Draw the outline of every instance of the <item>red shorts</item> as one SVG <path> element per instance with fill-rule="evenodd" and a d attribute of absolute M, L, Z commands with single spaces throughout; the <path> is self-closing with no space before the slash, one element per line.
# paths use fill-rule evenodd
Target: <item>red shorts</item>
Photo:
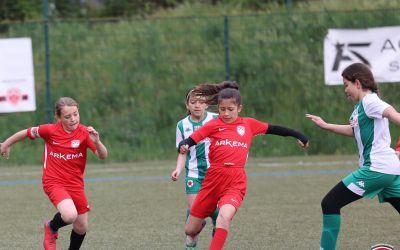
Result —
<path fill-rule="evenodd" d="M 82 189 L 72 190 L 66 188 L 59 185 L 47 185 L 43 187 L 43 188 L 45 192 L 48 196 L 53 205 L 57 208 L 57 205 L 62 201 L 66 199 L 72 199 L 77 210 L 78 214 L 83 214 L 91 210 L 90 209 L 83 187 Z"/>
<path fill-rule="evenodd" d="M 240 207 L 246 192 L 246 176 L 244 168 L 218 167 L 210 167 L 207 172 L 204 180 L 202 183 L 201 188 L 191 208 L 190 213 L 192 215 L 199 218 L 205 218 L 210 216 L 214 212 L 217 205 L 220 209 L 224 204 L 229 204 L 233 206 L 237 209 Z"/>

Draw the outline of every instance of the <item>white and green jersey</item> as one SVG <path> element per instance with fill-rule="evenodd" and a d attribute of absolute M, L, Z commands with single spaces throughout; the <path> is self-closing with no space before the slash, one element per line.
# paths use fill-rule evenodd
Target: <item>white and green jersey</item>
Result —
<path fill-rule="evenodd" d="M 388 119 L 383 117 L 384 110 L 390 105 L 380 99 L 377 94 L 374 93 L 368 94 L 358 103 L 357 103 L 349 121 L 353 131 L 357 144 L 359 152 L 359 167 L 368 167 L 370 170 L 387 174 L 400 175 L 400 162 L 394 151 L 390 146 L 391 142 L 391 138 L 389 128 L 389 123 Z"/>
<path fill-rule="evenodd" d="M 198 178 L 203 180 L 206 172 L 209 166 L 210 166 L 208 157 L 210 142 L 208 138 L 194 146 L 190 148 L 187 156 L 186 165 L 186 177 Z M 195 131 L 202 126 L 207 122 L 217 117 L 218 115 L 214 113 L 206 112 L 204 117 L 201 121 L 197 122 L 193 122 L 190 117 L 190 115 L 181 120 L 177 123 L 176 132 L 176 147 L 178 147 L 179 143 L 183 140 L 187 138 Z"/>

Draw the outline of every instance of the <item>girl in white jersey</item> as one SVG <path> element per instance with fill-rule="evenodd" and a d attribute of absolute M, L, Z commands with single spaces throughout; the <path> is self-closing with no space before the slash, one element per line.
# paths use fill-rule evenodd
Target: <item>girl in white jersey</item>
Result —
<path fill-rule="evenodd" d="M 347 94 L 348 98 L 356 102 L 355 108 L 350 117 L 348 124 L 343 125 L 327 123 L 321 118 L 317 116 L 308 114 L 306 116 L 323 129 L 345 136 L 355 137 L 359 152 L 359 168 L 351 173 L 335 186 L 328 193 L 323 199 L 321 203 L 323 215 L 323 225 L 320 245 L 320 249 L 327 250 L 336 249 L 337 238 L 340 230 L 340 209 L 346 205 L 363 197 L 372 198 L 378 194 L 379 202 L 389 202 L 400 214 L 400 162 L 394 151 L 390 146 L 391 140 L 388 119 L 400 126 L 400 114 L 390 105 L 380 99 L 378 95 L 378 89 L 371 71 L 366 65 L 359 63 L 354 63 L 346 68 L 342 73 L 345 94 Z"/>
<path fill-rule="evenodd" d="M 184 167 L 186 168 L 185 185 L 185 189 L 187 197 L 187 205 L 186 218 L 188 217 L 190 209 L 199 191 L 201 184 L 204 179 L 206 172 L 210 165 L 209 163 L 208 156 L 210 142 L 206 140 L 202 143 L 199 143 L 196 147 L 192 147 L 190 151 L 186 154 L 179 154 L 175 170 L 171 174 L 171 179 L 174 181 L 178 180 L 180 174 Z M 202 126 L 207 122 L 217 117 L 218 114 L 205 111 L 209 107 L 206 103 L 206 98 L 193 93 L 193 88 L 186 95 L 186 107 L 188 114 L 186 117 L 178 122 L 176 128 L 176 146 L 178 146 L 179 142 L 187 138 L 196 130 Z M 186 249 L 196 249 L 198 235 L 195 237 L 187 236 L 186 241 Z M 211 216 L 214 231 L 217 215 L 218 217 L 218 207 Z"/>

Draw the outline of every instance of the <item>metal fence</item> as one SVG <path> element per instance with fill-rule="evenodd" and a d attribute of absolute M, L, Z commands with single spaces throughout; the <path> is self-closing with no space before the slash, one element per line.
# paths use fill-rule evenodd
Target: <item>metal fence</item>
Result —
<path fill-rule="evenodd" d="M 303 121 L 304 112 L 317 112 L 331 118 L 347 119 L 349 107 L 343 103 L 342 88 L 326 87 L 323 83 L 323 40 L 329 28 L 361 28 L 400 25 L 400 9 L 338 12 L 329 11 L 301 13 L 288 10 L 284 12 L 252 15 L 140 19 L 56 21 L 48 21 L 48 36 L 45 37 L 44 22 L 22 23 L 0 23 L 0 37 L 31 37 L 33 41 L 35 76 L 38 112 L 24 114 L 8 114 L 8 119 L 0 120 L 0 128 L 9 128 L 10 124 L 23 128 L 32 123 L 42 123 L 49 120 L 50 104 L 61 96 L 73 96 L 82 104 L 81 113 L 83 121 L 101 127 L 108 141 L 115 149 L 114 156 L 116 160 L 144 159 L 164 157 L 172 152 L 174 145 L 174 125 L 184 114 L 183 95 L 190 86 L 205 82 L 217 82 L 226 79 L 234 79 L 239 81 L 246 108 L 245 114 L 269 121 L 292 125 L 313 135 L 315 131 Z M 337 139 L 333 145 L 310 150 L 311 153 L 339 153 L 348 149 L 348 142 Z M 387 84 L 381 87 L 389 102 L 400 104 L 394 92 L 396 87 L 392 84 Z M 267 154 L 279 154 L 292 153 L 297 151 L 278 142 Z M 48 43 L 49 64 L 46 64 L 46 39 Z M 265 155 L 264 151 L 255 149 L 252 154 Z M 3 139 L 8 132 L 0 132 Z M 46 71 L 49 78 L 46 86 Z M 318 144 L 325 145 L 322 139 Z"/>

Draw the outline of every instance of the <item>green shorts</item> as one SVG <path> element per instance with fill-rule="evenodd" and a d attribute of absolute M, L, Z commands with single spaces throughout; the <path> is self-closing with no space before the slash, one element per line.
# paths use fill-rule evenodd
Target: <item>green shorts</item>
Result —
<path fill-rule="evenodd" d="M 186 177 L 185 180 L 185 188 L 186 194 L 198 194 L 199 190 L 200 190 L 201 184 L 203 180 L 201 180 L 198 178 Z"/>
<path fill-rule="evenodd" d="M 394 198 L 392 197 L 400 198 L 400 176 L 396 175 L 386 174 L 370 170 L 368 167 L 362 167 L 354 171 L 344 178 L 342 181 L 348 189 L 357 194 L 364 197 L 373 199 L 377 194 L 380 202 L 384 202 L 386 198 Z"/>

